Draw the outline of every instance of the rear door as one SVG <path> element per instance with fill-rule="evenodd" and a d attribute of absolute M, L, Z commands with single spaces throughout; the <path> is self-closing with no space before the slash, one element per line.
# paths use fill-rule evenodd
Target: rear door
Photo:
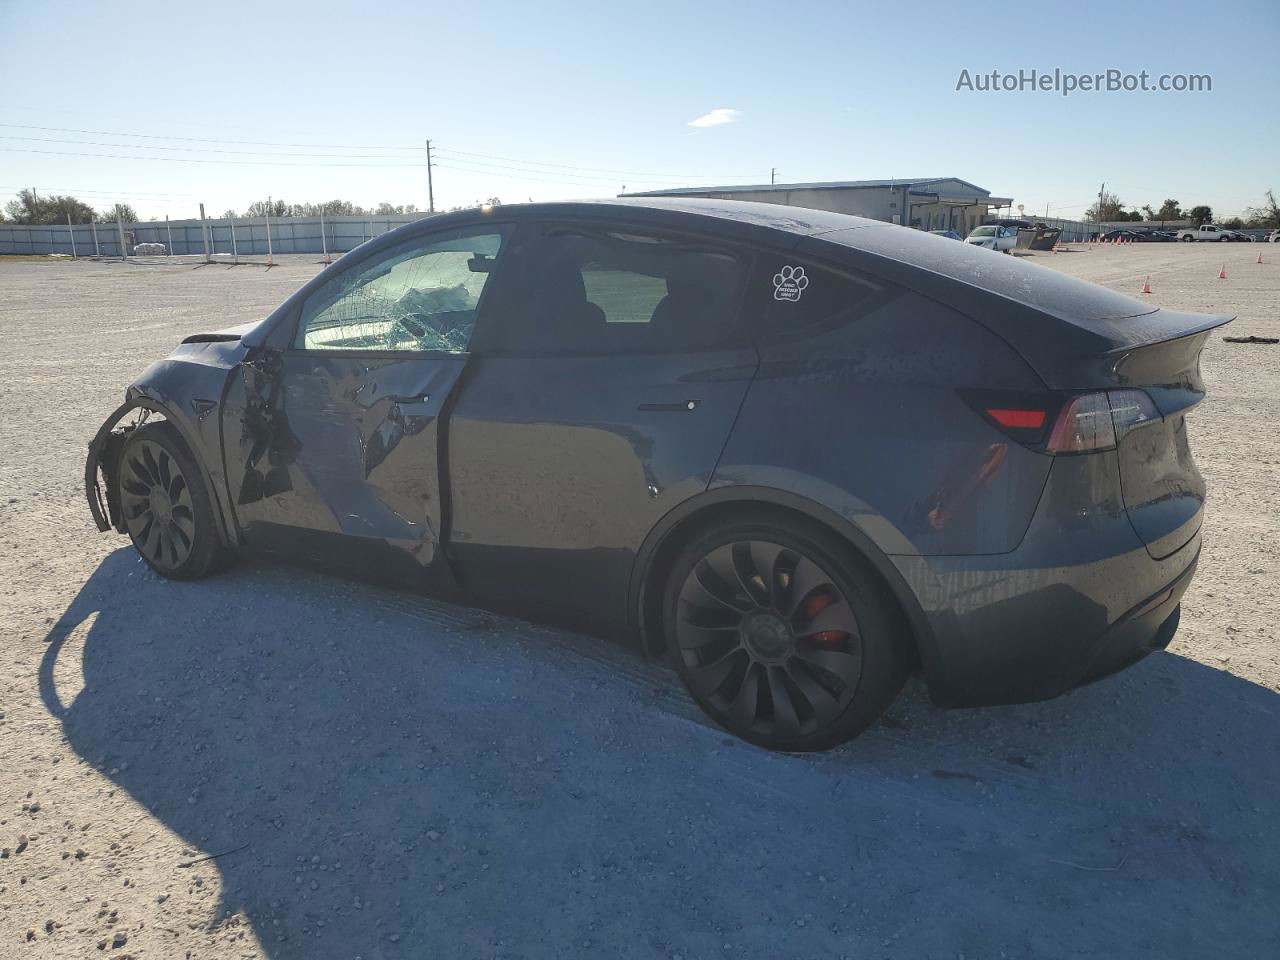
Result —
<path fill-rule="evenodd" d="M 452 550 L 461 574 L 474 594 L 497 606 L 530 611 L 590 628 L 611 629 L 623 619 L 631 564 L 644 538 L 666 512 L 707 487 L 758 362 L 739 315 L 746 258 L 722 244 L 635 229 L 558 224 L 522 226 L 513 241 L 491 310 L 493 336 L 479 343 L 451 419 L 449 453 L 452 488 Z"/>
<path fill-rule="evenodd" d="M 244 420 L 226 431 L 229 461 L 239 464 L 240 481 L 232 480 L 237 512 L 251 544 L 308 555 L 327 563 L 338 557 L 371 573 L 402 573 L 419 580 L 444 572 L 440 544 L 447 519 L 440 454 L 448 402 L 468 361 L 470 344 L 483 295 L 501 250 L 504 227 L 489 225 L 417 237 L 352 263 L 311 294 L 300 307 L 290 347 L 243 368 Z"/>

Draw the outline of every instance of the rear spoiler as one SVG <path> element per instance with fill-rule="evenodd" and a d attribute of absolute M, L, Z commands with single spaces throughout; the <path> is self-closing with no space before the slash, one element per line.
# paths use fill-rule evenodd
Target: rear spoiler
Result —
<path fill-rule="evenodd" d="M 1117 384 L 1139 387 L 1146 390 L 1164 417 L 1188 409 L 1203 398 L 1205 391 L 1200 372 L 1200 355 L 1211 331 L 1230 322 L 1234 317 L 1178 314 L 1182 317 L 1196 317 L 1198 322 L 1184 324 L 1174 336 L 1157 337 L 1115 348 L 1099 359 L 1097 375 Z"/>

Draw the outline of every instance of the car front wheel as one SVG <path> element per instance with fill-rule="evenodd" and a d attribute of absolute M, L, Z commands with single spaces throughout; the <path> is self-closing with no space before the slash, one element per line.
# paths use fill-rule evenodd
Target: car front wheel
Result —
<path fill-rule="evenodd" d="M 166 421 L 141 425 L 129 434 L 121 451 L 119 466 L 120 501 L 127 532 L 140 555 L 157 572 L 170 579 L 196 579 L 213 570 L 224 553 L 217 533 L 210 496 L 196 462 L 176 429 Z"/>
<path fill-rule="evenodd" d="M 874 578 L 838 539 L 822 530 L 795 529 L 769 522 L 720 524 L 688 544 L 674 563 L 665 594 L 664 625 L 671 661 L 692 696 L 713 719 L 744 740 L 772 749 L 799 751 L 827 749 L 857 735 L 880 716 L 900 690 L 907 671 L 908 650 L 895 625 L 893 607 Z"/>

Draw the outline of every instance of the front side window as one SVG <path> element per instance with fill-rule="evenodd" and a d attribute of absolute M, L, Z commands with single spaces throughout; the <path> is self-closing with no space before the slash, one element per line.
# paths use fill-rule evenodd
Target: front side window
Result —
<path fill-rule="evenodd" d="M 699 241 L 638 234 L 625 230 L 581 230 L 569 227 L 544 227 L 531 230 L 511 252 L 511 280 L 503 307 L 498 309 L 503 327 L 496 347 L 505 352 L 603 354 L 656 353 L 715 348 L 730 342 L 740 333 L 737 314 L 743 283 L 743 263 L 727 250 Z"/>
<path fill-rule="evenodd" d="M 314 292 L 303 305 L 295 346 L 308 350 L 323 350 L 466 353 L 473 331 L 478 303 L 502 247 L 502 233 L 489 227 L 482 231 L 409 240 L 335 276 Z"/>

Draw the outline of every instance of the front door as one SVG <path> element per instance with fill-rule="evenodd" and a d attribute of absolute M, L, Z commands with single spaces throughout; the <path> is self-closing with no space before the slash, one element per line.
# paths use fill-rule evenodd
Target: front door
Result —
<path fill-rule="evenodd" d="M 480 340 L 450 421 L 449 458 L 453 488 L 451 549 L 468 590 L 489 604 L 533 612 L 592 629 L 613 629 L 625 615 L 628 582 L 637 551 L 657 520 L 678 504 L 706 489 L 755 370 L 756 352 L 738 323 L 744 264 L 732 251 L 694 239 L 659 236 L 638 229 L 531 225 L 518 230 L 487 316 L 492 322 Z"/>
<path fill-rule="evenodd" d="M 225 433 L 229 462 L 240 466 L 230 474 L 237 515 L 251 545 L 305 555 L 328 564 L 338 557 L 370 574 L 402 574 L 426 582 L 445 571 L 441 549 L 446 513 L 441 457 L 447 405 L 465 366 L 482 294 L 501 253 L 502 227 L 487 227 L 417 237 L 354 262 L 317 289 L 301 304 L 290 348 L 266 354 L 242 368 L 245 416 Z"/>

